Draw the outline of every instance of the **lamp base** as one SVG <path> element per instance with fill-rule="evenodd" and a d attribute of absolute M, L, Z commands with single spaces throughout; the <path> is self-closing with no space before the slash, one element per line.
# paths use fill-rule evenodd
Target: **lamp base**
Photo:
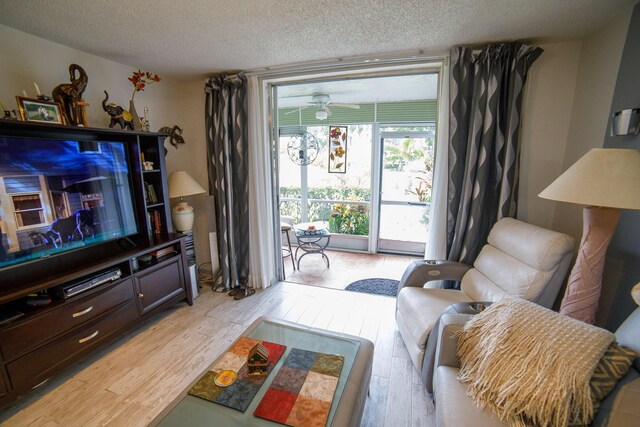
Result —
<path fill-rule="evenodd" d="M 172 219 L 177 230 L 181 232 L 188 231 L 192 230 L 194 222 L 194 211 L 193 207 L 186 202 L 179 202 L 172 210 Z"/>
<path fill-rule="evenodd" d="M 595 323 L 595 317 L 601 292 L 603 271 L 606 251 L 617 226 L 620 216 L 620 209 L 604 208 L 590 206 L 583 209 L 583 234 L 575 265 L 572 270 L 559 313 L 590 324 Z"/>

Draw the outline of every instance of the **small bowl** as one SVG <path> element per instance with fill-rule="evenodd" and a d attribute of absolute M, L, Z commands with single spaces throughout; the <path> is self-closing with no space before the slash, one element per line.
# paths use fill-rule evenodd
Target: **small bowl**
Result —
<path fill-rule="evenodd" d="M 471 309 L 472 310 L 478 312 L 478 313 L 483 311 L 488 307 L 484 304 L 480 303 L 470 303 L 469 306 Z"/>

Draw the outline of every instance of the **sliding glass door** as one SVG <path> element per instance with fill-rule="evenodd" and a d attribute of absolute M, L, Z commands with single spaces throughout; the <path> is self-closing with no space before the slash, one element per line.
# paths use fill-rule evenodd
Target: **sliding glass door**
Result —
<path fill-rule="evenodd" d="M 429 230 L 429 218 L 433 170 L 435 126 L 422 127 L 397 128 L 391 131 L 381 131 L 380 136 L 381 159 L 380 176 L 379 219 L 377 250 L 383 252 L 423 254 Z"/>

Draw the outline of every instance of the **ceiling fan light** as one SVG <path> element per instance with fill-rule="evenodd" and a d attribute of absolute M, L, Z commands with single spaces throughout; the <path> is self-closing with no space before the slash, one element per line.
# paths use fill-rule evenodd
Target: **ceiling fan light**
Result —
<path fill-rule="evenodd" d="M 315 116 L 317 120 L 324 120 L 328 118 L 328 114 L 325 110 L 321 110 L 316 112 Z"/>

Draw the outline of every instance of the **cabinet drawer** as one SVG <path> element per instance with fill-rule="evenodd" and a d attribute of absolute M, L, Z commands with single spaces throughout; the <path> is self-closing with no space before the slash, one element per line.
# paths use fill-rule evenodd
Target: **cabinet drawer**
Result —
<path fill-rule="evenodd" d="M 5 360 L 11 360 L 52 338 L 94 318 L 114 307 L 128 300 L 133 300 L 133 292 L 132 281 L 130 278 L 102 292 L 96 293 L 79 300 L 61 306 L 47 313 L 24 322 L 0 333 L 0 347 Z"/>
<path fill-rule="evenodd" d="M 7 368 L 12 384 L 27 384 L 34 380 L 39 381 L 48 377 L 52 371 L 64 364 L 74 356 L 89 349 L 115 332 L 123 328 L 139 317 L 136 306 L 133 300 L 113 310 L 100 318 L 73 331 L 51 343 L 43 346 L 16 360 L 7 364 Z"/>
<path fill-rule="evenodd" d="M 144 270 L 135 276 L 136 285 L 140 310 L 141 314 L 145 314 L 177 295 L 185 292 L 184 279 L 182 271 L 182 259 L 176 256 L 175 260 Z"/>

